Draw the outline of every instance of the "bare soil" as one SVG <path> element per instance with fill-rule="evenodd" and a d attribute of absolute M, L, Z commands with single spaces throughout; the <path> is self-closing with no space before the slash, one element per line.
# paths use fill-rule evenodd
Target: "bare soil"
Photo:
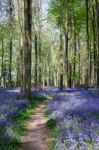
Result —
<path fill-rule="evenodd" d="M 41 105 L 39 105 L 41 106 L 37 108 L 36 112 L 32 117 L 32 118 L 28 124 L 26 129 L 28 130 L 27 135 L 23 137 L 22 138 L 22 147 L 18 150 L 48 150 L 48 134 L 46 124 L 45 114 L 46 108 L 46 102 L 45 102 Z"/>

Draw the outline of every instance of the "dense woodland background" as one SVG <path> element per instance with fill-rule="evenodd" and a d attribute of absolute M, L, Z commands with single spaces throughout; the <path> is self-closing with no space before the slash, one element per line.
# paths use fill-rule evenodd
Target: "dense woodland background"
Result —
<path fill-rule="evenodd" d="M 48 0 L 50 1 L 42 0 L 0 0 L 0 85 L 3 87 L 20 87 L 21 91 L 25 97 L 31 98 L 31 88 L 42 88 L 52 86 L 57 86 L 63 89 L 63 87 L 76 87 L 83 86 L 88 87 L 92 86 L 95 87 L 99 87 L 99 0 L 81 0 L 83 1 L 75 0 Z"/>

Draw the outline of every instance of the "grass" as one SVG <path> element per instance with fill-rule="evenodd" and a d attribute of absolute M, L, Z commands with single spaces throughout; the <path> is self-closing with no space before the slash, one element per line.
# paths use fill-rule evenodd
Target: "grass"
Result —
<path fill-rule="evenodd" d="M 46 97 L 33 97 L 33 98 L 30 102 L 29 107 L 28 105 L 27 109 L 22 112 L 17 116 L 13 117 L 13 119 L 12 130 L 13 130 L 15 134 L 15 138 L 7 138 L 0 136 L 0 150 L 16 150 L 21 146 L 21 142 L 20 141 L 21 137 L 27 133 L 26 126 L 28 122 L 31 118 L 34 113 L 35 115 L 35 111 L 37 107 L 39 107 L 40 104 L 48 98 Z"/>
<path fill-rule="evenodd" d="M 45 125 L 47 125 L 48 133 L 48 144 L 49 150 L 54 150 L 55 143 L 58 133 L 59 135 L 60 130 L 61 129 L 57 128 L 56 124 L 56 120 L 51 118 L 50 117 L 48 110 L 47 110 L 45 114 L 45 116 L 47 120 L 47 124 Z"/>

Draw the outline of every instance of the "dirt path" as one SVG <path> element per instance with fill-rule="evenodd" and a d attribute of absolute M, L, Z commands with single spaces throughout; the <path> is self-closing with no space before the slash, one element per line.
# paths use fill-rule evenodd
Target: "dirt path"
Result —
<path fill-rule="evenodd" d="M 36 113 L 37 114 L 33 115 L 31 121 L 29 122 L 27 126 L 28 134 L 22 138 L 22 147 L 18 150 L 48 150 L 48 138 L 47 134 L 46 121 L 45 116 L 44 118 L 46 107 L 46 102 L 45 102 L 41 105 L 39 105 L 41 106 L 37 108 Z"/>

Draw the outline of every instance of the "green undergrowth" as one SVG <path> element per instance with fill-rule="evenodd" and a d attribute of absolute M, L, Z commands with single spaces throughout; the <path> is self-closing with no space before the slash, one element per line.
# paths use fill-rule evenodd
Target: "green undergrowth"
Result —
<path fill-rule="evenodd" d="M 55 143 L 58 133 L 59 135 L 60 129 L 57 128 L 56 124 L 56 120 L 53 118 L 51 118 L 49 113 L 48 110 L 47 110 L 45 114 L 45 116 L 47 120 L 47 124 L 45 125 L 47 125 L 48 133 L 48 146 L 49 150 L 54 150 Z"/>
<path fill-rule="evenodd" d="M 43 102 L 49 98 L 50 97 L 33 97 L 31 101 L 29 103 L 28 107 L 22 112 L 17 116 L 13 117 L 13 120 L 12 127 L 11 127 L 14 132 L 15 136 L 14 134 L 14 138 L 8 138 L 0 136 L 0 150 L 17 150 L 21 145 L 21 137 L 27 134 L 28 130 L 27 132 L 26 126 L 29 121 L 30 120 L 31 120 L 33 114 L 35 114 L 36 108 L 40 106 Z M 18 100 L 20 100 L 19 97 Z M 2 130 L 1 128 L 0 130 Z"/>

